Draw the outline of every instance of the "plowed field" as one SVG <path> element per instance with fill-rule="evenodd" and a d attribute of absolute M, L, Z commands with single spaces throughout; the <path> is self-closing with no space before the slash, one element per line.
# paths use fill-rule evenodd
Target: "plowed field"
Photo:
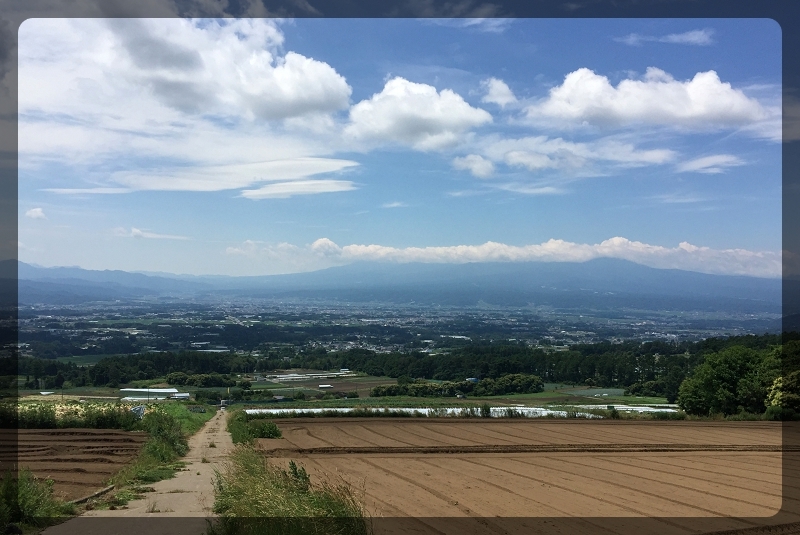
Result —
<path fill-rule="evenodd" d="M 416 419 L 339 418 L 333 419 L 277 420 L 285 438 L 259 441 L 259 446 L 278 463 L 293 458 L 323 477 L 342 477 L 363 490 L 368 509 L 374 517 L 413 517 L 417 519 L 451 517 L 663 517 L 654 532 L 692 533 L 698 517 L 724 519 L 715 529 L 739 529 L 762 525 L 780 510 L 782 501 L 781 426 L 768 422 L 683 422 L 551 420 Z M 786 483 L 800 489 L 800 479 L 787 478 Z M 591 532 L 590 523 L 582 528 L 576 525 L 577 532 Z M 782 522 L 800 521 L 799 514 Z M 787 455 L 783 462 L 798 463 Z"/>
<path fill-rule="evenodd" d="M 108 479 L 136 456 L 147 438 L 146 433 L 115 430 L 76 429 L 34 430 L 22 429 L 0 435 L 0 467 L 5 470 L 11 468 L 17 463 L 19 468 L 29 468 L 38 478 L 54 480 L 55 495 L 66 500 L 78 499 L 103 487 Z"/>

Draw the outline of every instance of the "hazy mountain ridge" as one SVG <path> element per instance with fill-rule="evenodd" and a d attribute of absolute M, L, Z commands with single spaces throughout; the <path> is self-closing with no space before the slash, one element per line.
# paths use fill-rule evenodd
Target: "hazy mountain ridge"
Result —
<path fill-rule="evenodd" d="M 622 306 L 679 309 L 723 309 L 780 312 L 781 280 L 750 277 L 711 275 L 685 271 L 656 269 L 617 259 L 597 259 L 582 263 L 381 264 L 360 263 L 305 273 L 251 277 L 205 276 L 158 276 L 114 270 L 96 271 L 77 268 L 42 268 L 18 262 L 19 302 L 26 303 L 55 301 L 62 304 L 101 300 L 149 297 L 193 297 L 212 296 L 282 298 L 316 298 L 343 301 L 377 301 L 468 306 L 482 302 L 498 305 L 524 306 L 531 303 L 562 308 L 597 307 L 605 308 Z M 9 272 L 9 266 L 0 266 L 3 273 Z"/>

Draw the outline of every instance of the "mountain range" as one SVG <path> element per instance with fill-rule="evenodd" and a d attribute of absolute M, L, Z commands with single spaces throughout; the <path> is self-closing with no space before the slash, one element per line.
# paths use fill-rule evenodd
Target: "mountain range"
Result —
<path fill-rule="evenodd" d="M 548 306 L 561 309 L 582 308 L 610 309 L 624 307 L 653 310 L 707 310 L 743 313 L 781 312 L 782 284 L 780 279 L 714 275 L 671 269 L 655 269 L 619 259 L 595 259 L 583 263 L 545 262 L 443 264 L 358 263 L 311 272 L 282 275 L 246 277 L 149 274 L 112 270 L 87 270 L 75 267 L 46 268 L 15 261 L 0 261 L 0 278 L 17 279 L 19 304 L 75 304 L 99 301 L 151 298 L 212 299 L 232 298 L 317 299 L 350 302 L 414 303 L 422 305 L 467 306 L 481 304 L 515 306 Z"/>

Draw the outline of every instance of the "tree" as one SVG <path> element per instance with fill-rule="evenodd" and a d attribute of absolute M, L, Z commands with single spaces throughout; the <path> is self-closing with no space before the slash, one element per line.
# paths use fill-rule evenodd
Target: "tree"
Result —
<path fill-rule="evenodd" d="M 768 394 L 767 401 L 768 406 L 776 406 L 800 412 L 800 370 L 795 370 L 784 376 L 776 378 L 773 383 Z"/>
<path fill-rule="evenodd" d="M 729 415 L 744 411 L 760 413 L 764 411 L 768 390 L 778 375 L 779 365 L 775 350 L 763 350 L 759 351 L 739 346 L 734 346 L 707 355 L 705 361 L 696 367 L 692 375 L 683 381 L 679 389 L 678 404 L 686 413 L 701 415 L 720 414 Z"/>

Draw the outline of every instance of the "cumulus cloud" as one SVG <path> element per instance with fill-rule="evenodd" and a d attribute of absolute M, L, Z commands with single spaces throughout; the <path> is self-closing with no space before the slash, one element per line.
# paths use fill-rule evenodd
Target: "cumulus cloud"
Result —
<path fill-rule="evenodd" d="M 452 162 L 453 167 L 460 170 L 468 170 L 475 176 L 479 178 L 486 178 L 490 176 L 494 173 L 494 166 L 492 162 L 479 155 L 471 154 L 465 157 L 456 157 Z"/>
<path fill-rule="evenodd" d="M 294 196 L 348 191 L 357 189 L 354 183 L 350 181 L 338 180 L 298 180 L 294 181 L 281 182 L 269 184 L 253 190 L 243 190 L 240 196 L 255 200 L 269 198 L 288 198 Z"/>
<path fill-rule="evenodd" d="M 216 20 L 212 21 L 119 19 L 108 19 L 105 23 L 119 44 L 119 56 L 113 59 L 122 63 L 114 67 L 120 74 L 124 66 L 126 78 L 137 84 L 148 88 L 157 99 L 167 106 L 186 112 L 236 114 L 246 118 L 279 119 L 312 113 L 334 111 L 348 107 L 351 90 L 343 77 L 327 64 L 291 51 L 281 56 L 277 49 L 283 42 L 283 35 L 275 22 L 267 19 Z"/>
<path fill-rule="evenodd" d="M 346 262 L 362 261 L 444 263 L 545 261 L 552 262 L 582 262 L 601 257 L 622 259 L 657 268 L 681 269 L 706 273 L 776 278 L 781 276 L 781 254 L 773 252 L 758 252 L 741 249 L 716 249 L 696 246 L 683 241 L 676 247 L 664 247 L 631 240 L 621 237 L 615 237 L 596 244 L 583 244 L 553 239 L 540 244 L 515 246 L 490 241 L 480 245 L 465 245 L 434 247 L 415 247 L 399 248 L 376 245 L 352 245 L 340 246 L 325 237 L 311 244 L 312 252 Z"/>
<path fill-rule="evenodd" d="M 738 157 L 730 154 L 717 154 L 703 157 L 680 163 L 677 167 L 678 172 L 696 172 L 710 174 L 724 173 L 724 168 L 744 165 L 746 162 Z"/>
<path fill-rule="evenodd" d="M 110 184 L 93 177 L 93 183 L 46 188 L 53 193 L 76 194 L 124 193 L 141 189 L 205 191 L 250 187 L 260 181 L 300 179 L 353 166 L 356 162 L 326 158 L 338 148 L 330 134 L 332 113 L 348 109 L 351 87 L 330 65 L 294 52 L 282 52 L 283 34 L 275 20 L 95 19 L 38 19 L 25 21 L 19 32 L 19 141 L 20 167 L 28 169 L 53 162 L 69 165 L 97 166 L 125 159 L 139 159 L 138 170 L 110 174 Z"/>
<path fill-rule="evenodd" d="M 679 81 L 660 69 L 650 66 L 642 80 L 624 79 L 615 88 L 606 77 L 586 68 L 581 68 L 567 75 L 562 84 L 551 89 L 548 96 L 524 110 L 528 119 L 537 122 L 546 122 L 551 125 L 588 124 L 603 126 L 615 126 L 631 124 L 649 124 L 701 129 L 725 127 L 742 127 L 766 120 L 780 111 L 763 107 L 756 99 L 748 97 L 739 89 L 733 88 L 730 83 L 722 82 L 715 71 L 699 72 L 691 80 Z"/>
<path fill-rule="evenodd" d="M 506 83 L 501 80 L 492 77 L 481 82 L 481 86 L 486 92 L 481 102 L 494 103 L 504 107 L 507 105 L 516 103 L 517 99 Z"/>
<path fill-rule="evenodd" d="M 345 129 L 345 134 L 355 140 L 368 141 L 379 140 L 404 144 L 423 151 L 438 150 L 455 144 L 471 129 L 492 122 L 492 116 L 484 110 L 472 107 L 458 94 L 449 89 L 444 89 L 440 92 L 430 85 L 411 82 L 399 76 L 387 81 L 382 91 L 352 107 L 350 111 L 350 122 Z"/>
<path fill-rule="evenodd" d="M 615 38 L 615 41 L 621 42 L 633 46 L 638 46 L 645 42 L 658 42 L 662 43 L 706 46 L 714 43 L 713 38 L 714 31 L 711 29 L 703 29 L 699 30 L 693 30 L 682 33 L 659 36 L 650 36 L 633 33 L 621 38 Z"/>
<path fill-rule="evenodd" d="M 114 234 L 120 237 L 124 237 L 152 239 L 183 240 L 188 240 L 191 239 L 185 236 L 161 234 L 151 232 L 133 227 L 129 231 L 122 227 L 114 228 Z"/>
<path fill-rule="evenodd" d="M 33 208 L 25 211 L 25 216 L 32 219 L 48 219 L 44 213 L 42 208 Z"/>

